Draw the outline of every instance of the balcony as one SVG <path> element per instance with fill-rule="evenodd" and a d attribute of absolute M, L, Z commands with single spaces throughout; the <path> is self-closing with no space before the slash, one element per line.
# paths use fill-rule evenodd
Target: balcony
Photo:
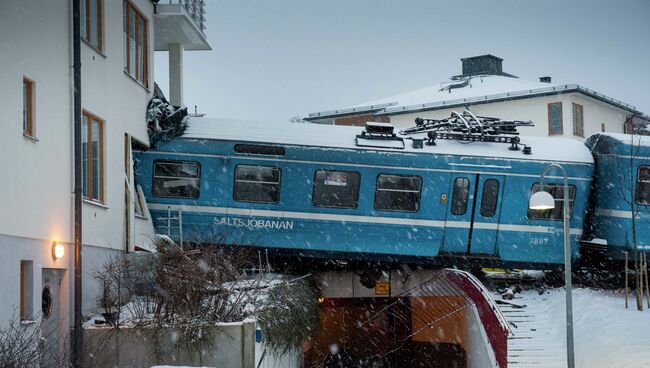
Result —
<path fill-rule="evenodd" d="M 155 6 L 154 25 L 154 51 L 168 51 L 171 45 L 182 45 L 184 50 L 212 50 L 205 35 L 205 0 L 159 0 Z"/>

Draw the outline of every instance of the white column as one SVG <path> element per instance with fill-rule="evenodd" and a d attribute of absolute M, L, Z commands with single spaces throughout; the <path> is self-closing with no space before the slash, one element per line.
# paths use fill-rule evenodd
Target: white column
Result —
<path fill-rule="evenodd" d="M 171 105 L 180 106 L 184 103 L 182 101 L 183 93 L 183 53 L 184 49 L 182 44 L 169 44 L 169 85 L 170 101 Z"/>

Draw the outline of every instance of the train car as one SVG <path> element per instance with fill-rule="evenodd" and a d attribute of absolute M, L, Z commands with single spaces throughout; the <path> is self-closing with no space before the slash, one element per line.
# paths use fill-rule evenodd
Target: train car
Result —
<path fill-rule="evenodd" d="M 506 144 L 438 139 L 434 145 L 423 144 L 421 139 L 393 134 L 391 138 L 375 140 L 360 127 L 289 123 L 276 124 L 192 117 L 184 134 L 147 151 L 137 152 L 137 182 L 142 188 L 157 232 L 182 242 L 216 243 L 295 251 L 303 255 L 343 259 L 419 260 L 457 264 L 467 260 L 477 260 L 484 266 L 547 268 L 563 264 L 562 189 L 559 173 L 551 171 L 543 187 L 557 199 L 555 209 L 541 212 L 527 210 L 530 194 L 539 189 L 540 174 L 550 162 L 561 162 L 569 177 L 572 216 L 570 222 L 573 257 L 577 256 L 594 170 L 593 158 L 582 142 L 564 139 L 521 137 L 528 149 L 512 150 Z M 375 124 L 376 129 L 390 129 L 389 125 Z"/>
<path fill-rule="evenodd" d="M 583 243 L 583 247 L 605 252 L 610 259 L 619 260 L 624 259 L 624 251 L 633 252 L 635 237 L 639 251 L 650 251 L 650 137 L 636 135 L 605 133 L 598 133 L 588 138 L 585 143 L 595 157 L 595 175 L 591 209 Z M 636 220 L 636 238 L 633 233 L 632 220 L 633 212 Z"/>

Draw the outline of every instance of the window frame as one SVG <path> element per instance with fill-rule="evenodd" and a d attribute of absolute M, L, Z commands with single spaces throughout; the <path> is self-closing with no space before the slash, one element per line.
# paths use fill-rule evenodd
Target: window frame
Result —
<path fill-rule="evenodd" d="M 563 213 L 564 209 L 562 209 L 558 218 L 535 217 L 531 216 L 531 214 L 540 213 L 547 211 L 555 211 L 559 202 L 562 207 L 563 205 L 563 197 L 557 198 L 549 191 L 555 200 L 556 206 L 553 210 L 539 210 L 527 209 L 527 218 L 530 220 L 553 221 L 563 221 Z M 573 220 L 573 212 L 575 201 L 577 194 L 577 187 L 572 184 L 568 184 L 569 190 L 569 221 Z M 562 188 L 563 191 L 564 184 L 560 183 L 544 183 L 544 190 L 545 190 L 551 187 L 556 188 Z M 532 195 L 537 192 L 534 191 L 535 186 L 540 186 L 540 182 L 532 183 L 528 200 L 525 204 L 528 204 Z M 570 196 L 573 189 L 573 198 Z M 550 212 L 551 215 L 554 212 Z"/>
<path fill-rule="evenodd" d="M 124 0 L 123 11 L 123 27 L 125 47 L 125 61 L 124 70 L 126 74 L 139 83 L 147 89 L 149 88 L 149 44 L 148 40 L 149 34 L 149 20 L 130 0 Z M 130 12 L 134 13 L 134 18 L 135 22 L 133 32 L 135 32 L 134 40 L 135 44 L 135 54 L 134 58 L 135 62 L 135 71 L 131 71 L 131 55 L 130 42 L 131 36 Z M 142 75 L 139 75 L 140 68 L 139 65 L 140 60 L 138 48 L 139 20 L 142 20 L 144 28 L 142 32 Z"/>
<path fill-rule="evenodd" d="M 233 200 L 237 202 L 248 203 L 271 204 L 279 204 L 281 199 L 282 168 L 275 166 L 257 165 L 243 164 L 237 164 L 233 171 L 233 183 L 232 196 Z M 266 168 L 278 171 L 278 179 L 277 183 L 268 182 L 260 181 L 253 181 L 257 183 L 268 184 L 273 184 L 277 185 L 277 201 L 262 201 L 248 200 L 238 199 L 236 194 L 237 192 L 237 183 L 244 180 L 237 180 L 237 171 L 239 167 L 245 167 Z M 244 182 L 250 182 L 249 180 Z"/>
<path fill-rule="evenodd" d="M 548 124 L 548 135 L 551 136 L 562 135 L 564 134 L 563 113 L 563 108 L 561 100 L 560 102 L 552 102 L 547 104 Z M 552 106 L 559 106 L 560 125 L 560 129 L 559 133 L 554 133 L 552 130 L 552 118 L 551 120 L 552 114 Z"/>
<path fill-rule="evenodd" d="M 34 293 L 34 275 L 33 260 L 20 260 L 20 298 L 19 313 L 20 321 L 34 321 L 34 305 L 33 301 Z"/>
<path fill-rule="evenodd" d="M 483 183 L 483 187 L 481 193 L 481 205 L 479 210 L 479 214 L 483 217 L 490 218 L 496 215 L 499 204 L 499 200 L 500 198 L 499 194 L 500 190 L 500 186 L 501 184 L 499 180 L 492 178 L 487 178 Z M 489 182 L 496 182 L 496 191 L 495 195 L 494 206 L 490 208 L 492 211 L 487 214 L 484 213 L 484 208 L 486 193 L 486 184 Z"/>
<path fill-rule="evenodd" d="M 35 105 L 35 82 L 31 79 L 23 75 L 23 88 L 22 92 L 23 98 L 23 135 L 29 138 L 36 138 L 35 129 L 35 111 L 34 113 Z M 27 92 L 27 98 L 25 102 L 25 89 Z"/>
<path fill-rule="evenodd" d="M 572 103 L 572 109 L 573 131 L 573 135 L 575 136 L 584 137 L 584 109 L 583 105 L 575 103 Z M 578 126 L 577 113 L 578 110 L 580 110 L 580 126 Z"/>
<path fill-rule="evenodd" d="M 637 175 L 635 189 L 635 193 L 634 195 L 636 204 L 644 206 L 649 206 L 650 204 L 650 193 L 647 195 L 649 199 L 647 202 L 641 202 L 639 199 L 639 195 L 640 191 L 639 190 L 640 178 L 641 170 L 648 170 L 648 175 L 650 178 L 650 165 L 640 165 L 637 169 Z M 648 180 L 646 185 L 649 187 L 649 193 L 650 191 L 650 180 Z"/>
<path fill-rule="evenodd" d="M 201 194 L 201 178 L 202 168 L 200 162 L 196 161 L 174 160 L 154 160 L 152 167 L 152 183 L 151 192 L 152 196 L 160 198 L 192 199 L 198 199 Z M 197 183 L 198 192 L 196 196 L 187 196 L 167 195 L 155 194 L 155 182 L 157 178 L 180 179 L 195 179 Z M 197 166 L 197 174 L 196 178 L 188 177 L 156 176 L 156 164 L 167 164 L 184 165 L 189 164 Z"/>
<path fill-rule="evenodd" d="M 378 211 L 393 212 L 400 212 L 415 213 L 419 212 L 420 208 L 422 190 L 423 186 L 423 181 L 421 176 L 417 175 L 398 174 L 388 173 L 379 173 L 376 178 L 375 185 L 375 192 L 373 208 Z M 402 192 L 411 193 L 417 193 L 417 199 L 416 206 L 415 210 L 394 209 L 380 208 L 379 209 L 377 205 L 378 195 L 380 191 Z M 419 181 L 419 191 L 407 190 L 381 189 L 379 187 L 379 181 L 382 176 L 390 176 L 410 178 L 417 178 Z"/>
<path fill-rule="evenodd" d="M 357 171 L 336 170 L 318 169 L 314 173 L 313 185 L 312 196 L 312 206 L 322 208 L 335 208 L 350 209 L 354 209 L 358 208 L 359 204 L 360 193 L 361 179 L 361 173 Z M 356 195 L 354 199 L 354 206 L 332 206 L 316 204 L 315 202 L 316 196 L 316 189 L 317 179 L 318 172 L 333 173 L 357 174 Z"/>
<path fill-rule="evenodd" d="M 451 208 L 450 209 L 451 214 L 457 216 L 462 216 L 467 213 L 470 193 L 470 188 L 471 182 L 469 177 L 456 177 L 453 182 L 452 192 L 452 196 L 450 204 Z M 462 213 L 455 212 L 454 202 L 456 197 L 456 182 L 459 180 L 465 180 L 467 183 L 467 193 L 464 199 L 464 209 Z"/>
<path fill-rule="evenodd" d="M 94 114 L 84 109 L 82 111 L 82 127 L 84 122 L 84 117 L 88 118 L 87 135 L 86 139 L 87 147 L 87 160 L 86 169 L 88 182 L 86 183 L 87 193 L 82 193 L 84 199 L 94 202 L 105 204 L 105 161 L 104 157 L 105 143 L 105 120 Z M 93 189 L 93 176 L 92 151 L 93 147 L 92 140 L 93 129 L 92 131 L 93 122 L 97 122 L 99 127 L 99 142 L 98 157 L 100 168 L 98 172 L 99 176 L 98 182 L 100 187 L 98 193 L 98 198 L 94 198 L 88 194 L 92 195 Z"/>
<path fill-rule="evenodd" d="M 81 0 L 81 5 L 85 7 L 80 10 L 85 10 L 85 14 L 82 14 L 83 18 L 85 21 L 85 35 L 83 31 L 80 39 L 89 46 L 100 53 L 104 52 L 104 0 Z M 90 3 L 95 1 L 97 9 L 96 20 L 97 18 L 97 33 L 93 35 L 90 24 L 92 20 Z M 97 37 L 97 46 L 92 41 L 93 37 Z M 81 26 L 84 26 L 82 22 Z"/>

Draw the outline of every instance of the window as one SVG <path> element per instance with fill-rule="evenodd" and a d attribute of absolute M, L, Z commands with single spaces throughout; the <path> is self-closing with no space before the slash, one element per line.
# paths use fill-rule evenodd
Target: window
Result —
<path fill-rule="evenodd" d="M 417 176 L 406 176 L 386 174 L 380 174 L 377 178 L 374 209 L 389 211 L 403 211 L 414 212 L 418 211 L 420 198 L 421 186 L 421 178 Z"/>
<path fill-rule="evenodd" d="M 563 199 L 564 185 L 558 184 L 544 184 L 544 190 L 550 193 L 555 200 L 555 208 L 547 210 L 536 210 L 528 209 L 528 219 L 535 219 L 558 220 L 563 220 Z M 572 213 L 575 196 L 575 186 L 569 184 L 569 216 L 572 217 Z M 537 183 L 533 185 L 531 195 L 539 191 L 541 186 Z"/>
<path fill-rule="evenodd" d="M 549 135 L 562 135 L 563 133 L 562 108 L 562 104 L 561 101 L 556 103 L 549 103 L 548 106 Z"/>
<path fill-rule="evenodd" d="M 239 165 L 235 169 L 234 192 L 234 199 L 237 201 L 246 202 L 269 203 L 278 203 L 280 194 L 280 184 L 281 172 L 279 168 L 274 167 Z"/>
<path fill-rule="evenodd" d="M 360 174 L 357 172 L 333 171 L 317 170 L 315 175 L 312 202 L 314 206 L 321 207 L 354 208 L 358 207 L 359 190 Z"/>
<path fill-rule="evenodd" d="M 463 215 L 466 213 L 469 193 L 469 179 L 464 177 L 460 178 L 456 178 L 454 182 L 453 193 L 452 197 L 451 210 L 452 215 Z"/>
<path fill-rule="evenodd" d="M 134 209 L 135 215 L 144 218 L 146 218 L 145 214 L 144 197 L 143 191 L 140 185 L 136 185 L 135 188 L 136 194 L 135 192 L 134 201 Z"/>
<path fill-rule="evenodd" d="M 91 46 L 99 51 L 103 51 L 103 0 L 81 0 L 80 3 L 81 38 Z"/>
<path fill-rule="evenodd" d="M 31 137 L 35 137 L 34 124 L 34 82 L 27 78 L 23 78 L 23 131 L 24 135 Z"/>
<path fill-rule="evenodd" d="M 650 166 L 641 166 L 638 168 L 637 175 L 636 200 L 638 204 L 646 205 L 650 205 Z"/>
<path fill-rule="evenodd" d="M 583 106 L 575 103 L 573 103 L 573 134 L 577 136 L 584 137 L 584 119 Z"/>
<path fill-rule="evenodd" d="M 20 263 L 20 320 L 33 320 L 33 261 L 26 261 L 22 260 Z"/>
<path fill-rule="evenodd" d="M 154 163 L 153 184 L 153 195 L 159 197 L 196 198 L 200 196 L 200 165 L 198 162 L 176 161 L 158 161 Z"/>
<path fill-rule="evenodd" d="M 483 187 L 481 203 L 480 211 L 480 215 L 484 217 L 491 217 L 495 215 L 497 210 L 498 202 L 499 185 L 499 181 L 495 179 L 489 179 L 484 182 Z"/>
<path fill-rule="evenodd" d="M 104 197 L 104 160 L 103 155 L 104 148 L 103 129 L 104 121 L 98 117 L 84 110 L 82 116 L 82 191 L 85 198 L 103 203 Z"/>
<path fill-rule="evenodd" d="M 125 71 L 134 78 L 148 88 L 148 21 L 134 5 L 127 1 L 124 1 L 124 29 L 125 51 Z"/>

